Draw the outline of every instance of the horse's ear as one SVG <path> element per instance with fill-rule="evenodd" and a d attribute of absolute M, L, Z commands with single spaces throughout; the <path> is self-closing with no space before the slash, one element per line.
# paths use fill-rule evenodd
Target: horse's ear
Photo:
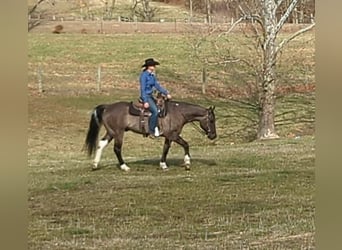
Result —
<path fill-rule="evenodd" d="M 211 106 L 210 105 L 209 110 L 214 111 L 215 110 L 215 106 Z"/>

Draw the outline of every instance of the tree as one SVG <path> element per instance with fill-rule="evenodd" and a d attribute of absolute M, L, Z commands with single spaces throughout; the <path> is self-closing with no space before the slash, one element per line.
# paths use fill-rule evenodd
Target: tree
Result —
<path fill-rule="evenodd" d="M 263 63 L 262 80 L 260 84 L 259 97 L 260 107 L 258 132 L 257 137 L 259 139 L 267 139 L 278 138 L 275 128 L 274 118 L 275 116 L 275 99 L 276 75 L 276 69 L 277 57 L 279 53 L 288 42 L 297 36 L 309 30 L 314 27 L 314 23 L 305 28 L 300 30 L 289 37 L 283 40 L 278 44 L 276 40 L 279 32 L 300 0 L 292 0 L 278 21 L 276 14 L 278 9 L 284 0 L 273 1 L 275 0 L 260 0 L 261 7 L 261 16 L 258 15 L 254 17 L 261 26 L 263 31 L 262 34 L 261 47 L 263 54 Z"/>
<path fill-rule="evenodd" d="M 210 31 L 205 35 L 201 34 L 194 38 L 190 43 L 193 52 L 192 55 L 196 60 L 206 66 L 214 65 L 229 65 L 225 68 L 230 75 L 245 74 L 247 68 L 252 73 L 248 76 L 241 77 L 240 82 L 246 82 L 249 95 L 248 100 L 244 100 L 242 105 L 256 114 L 255 125 L 256 139 L 267 139 L 278 138 L 275 126 L 275 116 L 277 77 L 277 68 L 279 56 L 284 48 L 291 40 L 314 27 L 315 23 L 308 24 L 305 28 L 293 33 L 281 40 L 279 34 L 282 28 L 297 5 L 300 0 L 246 0 L 240 2 L 235 6 L 239 11 L 239 18 L 231 25 L 227 31 L 219 33 L 215 39 L 211 37 L 218 33 L 215 27 L 211 26 Z M 244 41 L 247 51 L 251 52 L 249 57 L 239 54 L 235 51 L 231 41 L 237 37 L 232 35 L 232 31 L 238 27 L 244 29 L 245 36 L 249 38 Z M 211 54 L 204 54 L 202 48 L 210 46 Z M 228 100 L 232 103 L 238 103 L 237 100 Z M 238 2 L 231 0 L 229 4 Z M 236 69 L 235 73 L 232 73 L 234 67 Z M 248 78 L 248 82 L 243 78 Z M 252 117 L 246 117 L 248 120 Z"/>
<path fill-rule="evenodd" d="M 116 0 L 112 0 L 110 5 L 109 7 L 109 3 L 108 0 L 101 0 L 103 3 L 105 7 L 104 8 L 104 14 L 105 18 L 111 20 L 113 16 L 113 13 L 115 8 Z"/>
<path fill-rule="evenodd" d="M 151 7 L 150 4 L 150 0 L 133 0 L 132 9 L 133 15 L 140 17 L 142 20 L 143 21 L 151 22 L 157 11 L 157 8 L 155 7 Z"/>

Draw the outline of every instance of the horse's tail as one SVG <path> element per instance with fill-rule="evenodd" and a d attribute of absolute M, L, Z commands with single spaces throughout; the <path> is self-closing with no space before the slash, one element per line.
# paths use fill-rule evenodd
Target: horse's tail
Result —
<path fill-rule="evenodd" d="M 102 115 L 104 110 L 106 106 L 104 105 L 99 105 L 93 110 L 89 124 L 89 126 L 85 142 L 85 146 L 88 154 L 90 156 L 95 152 L 97 145 L 97 141 L 100 128 L 102 124 Z"/>

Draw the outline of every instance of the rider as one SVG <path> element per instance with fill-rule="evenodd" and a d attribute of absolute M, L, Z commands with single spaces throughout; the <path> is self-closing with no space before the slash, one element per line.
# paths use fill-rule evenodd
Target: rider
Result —
<path fill-rule="evenodd" d="M 158 127 L 158 110 L 152 96 L 153 88 L 157 89 L 158 91 L 167 96 L 168 99 L 171 99 L 171 95 L 169 93 L 166 89 L 162 87 L 156 78 L 155 73 L 155 69 L 156 65 L 161 65 L 156 61 L 152 58 L 150 58 L 145 60 L 145 64 L 141 66 L 144 68 L 140 75 L 140 97 L 143 102 L 145 109 L 149 109 L 151 111 L 151 115 L 149 123 L 149 133 L 153 138 L 153 136 L 158 137 L 160 134 Z"/>

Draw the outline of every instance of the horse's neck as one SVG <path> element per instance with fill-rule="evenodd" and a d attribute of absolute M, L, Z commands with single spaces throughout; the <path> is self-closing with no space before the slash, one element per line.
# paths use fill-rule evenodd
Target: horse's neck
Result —
<path fill-rule="evenodd" d="M 199 121 L 200 120 L 206 115 L 206 109 L 198 105 L 185 103 L 179 104 L 183 107 L 181 107 L 181 112 L 185 120 L 185 122 Z"/>

